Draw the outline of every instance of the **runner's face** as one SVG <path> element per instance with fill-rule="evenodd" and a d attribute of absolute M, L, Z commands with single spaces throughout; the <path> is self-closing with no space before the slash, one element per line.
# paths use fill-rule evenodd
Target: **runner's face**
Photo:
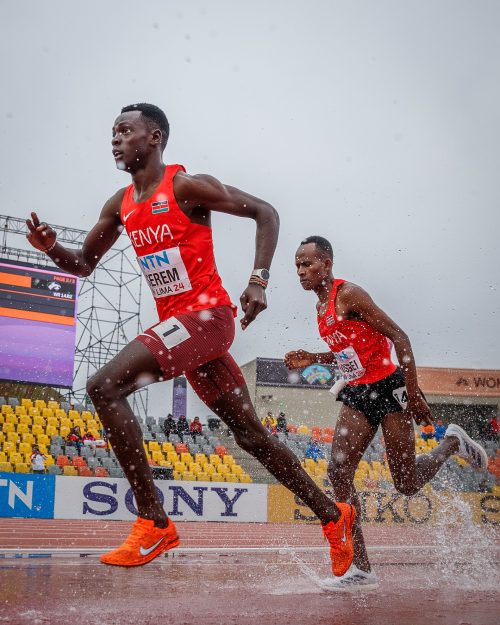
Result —
<path fill-rule="evenodd" d="M 317 249 L 315 243 L 309 243 L 299 247 L 295 256 L 295 263 L 298 277 L 301 285 L 304 290 L 312 290 L 320 286 L 324 285 L 330 276 L 332 266 L 332 262 L 327 256 Z"/>
<path fill-rule="evenodd" d="M 112 130 L 112 151 L 118 169 L 128 171 L 134 171 L 144 162 L 149 154 L 152 150 L 151 139 L 152 135 L 151 131 L 147 126 L 140 111 L 131 111 L 120 115 L 116 120 Z"/>

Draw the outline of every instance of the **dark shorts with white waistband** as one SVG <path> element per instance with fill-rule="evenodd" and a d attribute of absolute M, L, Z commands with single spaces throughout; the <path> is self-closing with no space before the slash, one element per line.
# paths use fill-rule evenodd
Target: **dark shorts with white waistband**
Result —
<path fill-rule="evenodd" d="M 368 384 L 352 385 L 345 386 L 338 394 L 337 400 L 354 409 L 364 414 L 369 422 L 377 428 L 386 414 L 401 412 L 405 407 L 408 399 L 404 376 L 399 366 L 392 374 L 376 382 Z"/>

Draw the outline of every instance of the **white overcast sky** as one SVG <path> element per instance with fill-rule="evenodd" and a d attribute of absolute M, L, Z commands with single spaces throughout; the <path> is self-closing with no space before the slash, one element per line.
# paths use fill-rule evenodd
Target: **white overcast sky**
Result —
<path fill-rule="evenodd" d="M 323 350 L 314 322 L 314 295 L 302 292 L 294 274 L 293 255 L 300 239 L 313 233 L 328 237 L 335 247 L 335 274 L 361 284 L 409 334 L 420 366 L 500 368 L 499 310 L 500 176 L 500 2 L 483 0 L 288 1 L 143 1 L 3 0 L 0 4 L 1 130 L 0 213 L 24 217 L 35 207 L 45 221 L 87 229 L 92 226 L 104 201 L 129 179 L 115 168 L 110 149 L 110 128 L 122 105 L 146 100 L 164 108 L 172 126 L 166 161 L 184 163 L 190 173 L 206 172 L 271 202 L 280 211 L 282 227 L 269 290 L 269 309 L 244 333 L 238 333 L 232 352 L 241 364 L 257 356 L 279 357 L 295 347 Z M 249 221 L 218 215 L 213 220 L 217 262 L 226 286 L 236 302 L 252 269 L 254 225 Z M 153 391 L 154 412 L 159 415 L 171 406 L 168 386 Z M 146 293 L 142 312 L 145 325 L 155 322 L 152 298 Z"/>

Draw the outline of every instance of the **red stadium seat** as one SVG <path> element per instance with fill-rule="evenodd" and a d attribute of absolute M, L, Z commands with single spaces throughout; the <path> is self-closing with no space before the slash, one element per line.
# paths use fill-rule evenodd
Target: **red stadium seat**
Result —
<path fill-rule="evenodd" d="M 84 465 L 85 466 L 79 466 L 78 469 L 78 475 L 81 477 L 93 477 L 93 475 L 94 475 L 92 471 L 88 466 Z"/>
<path fill-rule="evenodd" d="M 95 477 L 109 477 L 109 474 L 107 470 L 103 467 L 96 467 L 94 473 Z"/>
<path fill-rule="evenodd" d="M 189 449 L 187 445 L 182 443 L 178 443 L 175 447 L 175 450 L 178 454 L 183 453 L 189 453 Z"/>
<path fill-rule="evenodd" d="M 67 456 L 63 455 L 60 455 L 57 457 L 56 464 L 61 467 L 67 466 L 72 464 L 70 460 Z"/>
<path fill-rule="evenodd" d="M 222 445 L 220 445 L 215 447 L 215 454 L 220 455 L 218 456 L 223 456 L 227 454 L 227 449 Z"/>
<path fill-rule="evenodd" d="M 87 466 L 84 458 L 79 456 L 75 456 L 74 458 L 73 456 L 73 466 L 78 467 L 82 467 Z"/>

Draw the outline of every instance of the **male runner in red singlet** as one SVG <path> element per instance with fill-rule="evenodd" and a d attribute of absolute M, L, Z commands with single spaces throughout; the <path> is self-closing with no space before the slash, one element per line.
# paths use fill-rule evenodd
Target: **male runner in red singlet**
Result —
<path fill-rule="evenodd" d="M 215 265 L 210 220 L 212 210 L 255 220 L 257 228 L 254 269 L 240 300 L 244 314 L 241 323 L 244 330 L 266 306 L 265 290 L 280 228 L 277 212 L 266 202 L 206 175 L 187 175 L 181 165 L 163 165 L 162 154 L 168 140 L 169 126 L 166 116 L 158 107 L 147 104 L 125 106 L 112 127 L 112 150 L 118 168 L 132 174 L 132 185 L 119 190 L 104 206 L 98 220 L 79 250 L 66 249 L 57 242 L 54 230 L 34 213 L 27 223 L 29 240 L 34 247 L 47 253 L 58 266 L 75 275 L 88 277 L 125 228 L 138 257 L 138 261 L 156 301 L 160 322 L 137 337 L 88 381 L 88 392 L 108 433 L 109 439 L 131 485 L 140 515 L 130 535 L 121 547 L 101 557 L 103 563 L 124 566 L 142 565 L 179 543 L 174 523 L 168 520 L 157 495 L 143 446 L 142 433 L 126 399 L 128 395 L 146 384 L 185 374 L 197 394 L 232 430 L 239 445 L 260 460 L 269 471 L 312 509 L 320 519 L 329 542 L 333 573 L 341 576 L 350 567 L 353 554 L 351 531 L 356 512 L 350 504 L 335 505 L 310 479 L 295 456 L 263 427 L 256 415 L 241 371 L 228 352 L 234 337 L 234 318 L 236 311 L 223 287 Z"/>
<path fill-rule="evenodd" d="M 356 285 L 333 277 L 333 253 L 331 244 L 323 237 L 312 236 L 303 240 L 296 253 L 295 262 L 301 286 L 306 290 L 313 290 L 318 297 L 317 316 L 319 332 L 332 351 L 317 354 L 299 350 L 285 354 L 285 364 L 289 369 L 301 368 L 316 363 L 336 363 L 343 379 L 332 390 L 340 389 L 337 399 L 343 403 L 335 430 L 328 472 L 336 500 L 354 504 L 359 511 L 359 502 L 353 482 L 357 466 L 380 425 L 383 432 L 389 465 L 396 490 L 406 495 L 413 495 L 435 475 L 447 458 L 457 453 L 477 468 L 487 468 L 487 456 L 483 448 L 469 438 L 463 430 L 451 423 L 441 444 L 430 453 L 416 457 L 413 421 L 431 423 L 432 419 L 429 407 L 418 387 L 416 366 L 408 336 L 373 301 L 363 289 Z M 329 583 L 333 589 L 373 588 L 377 586 L 377 578 L 371 571 L 358 516 L 353 528 L 354 560 L 351 569 L 343 576 L 338 577 Z M 391 348 L 393 344 L 401 367 L 391 362 Z"/>

